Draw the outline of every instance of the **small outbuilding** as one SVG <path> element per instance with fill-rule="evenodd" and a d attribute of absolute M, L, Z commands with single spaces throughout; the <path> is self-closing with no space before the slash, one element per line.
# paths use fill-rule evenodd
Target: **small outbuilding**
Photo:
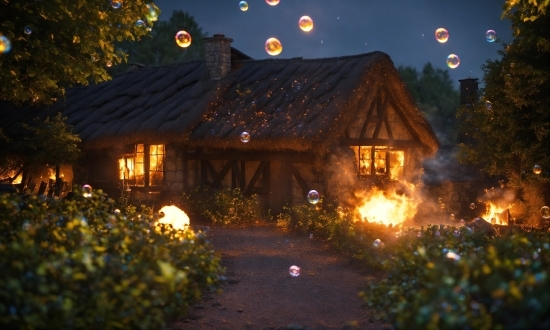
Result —
<path fill-rule="evenodd" d="M 143 200 L 167 199 L 200 185 L 239 188 L 247 194 L 257 194 L 265 208 L 278 212 L 286 204 L 305 203 L 307 192 L 315 188 L 324 198 L 346 204 L 352 190 L 374 184 L 419 180 L 423 159 L 436 154 L 439 144 L 434 132 L 415 104 L 389 56 L 381 52 L 331 58 L 309 59 L 300 58 L 255 60 L 231 47 L 231 39 L 219 34 L 205 39 L 206 58 L 163 66 L 136 68 L 101 84 L 67 89 L 66 99 L 39 111 L 43 115 L 61 112 L 80 137 L 87 156 L 73 169 L 75 183 L 87 183 L 116 196 L 123 185 L 131 189 L 132 198 Z M 2 116 L 8 125 L 24 118 L 36 116 L 38 110 L 30 108 L 18 109 L 2 109 Z"/>

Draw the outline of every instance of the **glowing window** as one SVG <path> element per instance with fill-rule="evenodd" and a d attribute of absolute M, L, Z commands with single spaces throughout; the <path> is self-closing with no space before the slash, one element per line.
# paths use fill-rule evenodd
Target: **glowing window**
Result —
<path fill-rule="evenodd" d="M 351 147 L 354 151 L 357 169 L 359 176 L 363 177 L 372 175 L 381 176 L 387 176 L 392 180 L 399 180 L 403 179 L 404 161 L 404 151 L 400 150 L 393 150 L 392 148 L 384 146 L 353 146 Z"/>
<path fill-rule="evenodd" d="M 119 159 L 119 179 L 124 180 L 126 184 L 140 187 L 151 186 L 161 186 L 163 182 L 163 171 L 165 151 L 165 146 L 162 144 L 154 145 L 136 144 L 134 154 L 126 155 Z"/>

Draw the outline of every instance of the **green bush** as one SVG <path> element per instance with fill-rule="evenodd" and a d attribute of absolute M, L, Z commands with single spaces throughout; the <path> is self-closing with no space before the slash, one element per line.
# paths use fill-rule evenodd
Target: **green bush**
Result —
<path fill-rule="evenodd" d="M 184 193 L 181 200 L 184 208 L 189 211 L 192 216 L 199 217 L 208 222 L 213 224 L 230 225 L 240 225 L 256 223 L 262 216 L 262 210 L 259 204 L 257 195 L 245 196 L 239 188 L 233 189 L 228 188 L 220 189 L 214 189 L 204 186 L 192 190 Z M 269 212 L 267 216 L 269 219 Z"/>
<path fill-rule="evenodd" d="M 219 284 L 219 275 L 222 270 L 219 261 L 203 233 L 177 230 L 165 225 L 155 226 L 153 215 L 133 212 L 125 213 L 114 208 L 114 201 L 98 190 L 86 199 L 80 191 L 70 200 L 41 199 L 35 196 L 24 197 L 7 195 L 0 195 L 0 302 L 0 324 L 2 328 L 162 328 L 169 319 L 186 312 L 191 304 L 199 300 L 204 290 L 215 291 Z"/>

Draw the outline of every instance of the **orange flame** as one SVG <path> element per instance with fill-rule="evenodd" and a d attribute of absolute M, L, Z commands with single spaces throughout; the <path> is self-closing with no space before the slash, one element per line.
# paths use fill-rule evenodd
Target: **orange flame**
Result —
<path fill-rule="evenodd" d="M 399 194 L 394 191 L 385 192 L 375 188 L 374 188 L 363 197 L 363 198 L 356 209 L 363 221 L 378 223 L 395 226 L 403 224 L 407 220 L 411 219 L 415 216 L 419 202 L 420 201 L 404 194 Z M 413 193 L 414 191 L 415 185 L 403 182 Z"/>
<path fill-rule="evenodd" d="M 492 202 L 486 202 L 486 211 L 482 218 L 493 224 L 502 225 L 508 225 L 510 204 L 506 207 L 493 204 Z"/>

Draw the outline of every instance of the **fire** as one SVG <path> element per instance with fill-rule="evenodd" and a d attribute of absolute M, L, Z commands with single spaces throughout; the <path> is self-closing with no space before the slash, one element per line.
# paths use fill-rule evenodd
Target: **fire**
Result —
<path fill-rule="evenodd" d="M 509 211 L 510 206 L 505 206 L 507 207 L 497 205 L 487 201 L 486 206 L 486 213 L 481 217 L 487 221 L 493 224 L 502 225 L 508 225 L 510 216 Z"/>
<path fill-rule="evenodd" d="M 419 200 L 405 194 L 399 194 L 394 191 L 384 192 L 374 187 L 366 196 L 364 196 L 362 201 L 356 209 L 363 221 L 386 224 L 384 225 L 401 225 L 407 220 L 411 219 L 415 216 L 419 202 Z M 402 183 L 412 192 L 414 192 L 414 185 L 406 183 Z"/>
<path fill-rule="evenodd" d="M 176 229 L 180 229 L 183 230 L 190 225 L 190 219 L 184 211 L 173 205 L 163 206 L 159 211 L 159 213 L 163 213 L 164 217 L 160 218 L 157 223 L 170 224 Z"/>

